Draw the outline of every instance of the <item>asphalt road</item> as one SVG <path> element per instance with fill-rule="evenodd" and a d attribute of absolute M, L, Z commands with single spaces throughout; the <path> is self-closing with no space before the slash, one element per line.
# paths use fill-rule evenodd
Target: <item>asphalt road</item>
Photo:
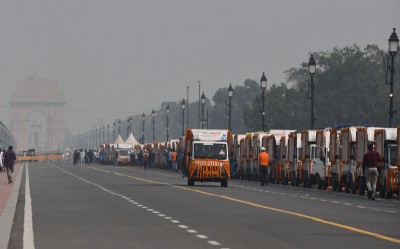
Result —
<path fill-rule="evenodd" d="M 197 183 L 192 187 L 187 186 L 187 180 L 179 174 L 157 169 L 147 170 L 136 168 L 93 165 L 89 167 L 78 167 L 66 162 L 48 164 L 31 164 L 27 167 L 20 167 L 23 172 L 15 216 L 8 248 L 97 248 L 203 248 L 335 248 L 400 248 L 400 204 L 399 199 L 370 201 L 363 196 L 272 184 L 262 187 L 256 182 L 232 180 L 227 188 L 220 187 L 218 183 Z"/>

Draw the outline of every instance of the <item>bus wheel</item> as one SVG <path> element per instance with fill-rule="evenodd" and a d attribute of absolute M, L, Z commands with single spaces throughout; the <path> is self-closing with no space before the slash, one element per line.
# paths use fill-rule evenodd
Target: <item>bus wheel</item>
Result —
<path fill-rule="evenodd" d="M 189 177 L 188 178 L 188 185 L 190 186 L 194 186 L 194 180 Z"/>
<path fill-rule="evenodd" d="M 222 179 L 221 182 L 221 187 L 227 187 L 228 185 L 228 180 L 226 179 Z"/>

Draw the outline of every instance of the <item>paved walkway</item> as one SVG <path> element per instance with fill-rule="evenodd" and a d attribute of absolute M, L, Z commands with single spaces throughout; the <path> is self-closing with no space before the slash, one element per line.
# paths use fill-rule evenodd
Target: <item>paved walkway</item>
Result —
<path fill-rule="evenodd" d="M 3 172 L 0 175 L 0 248 L 7 248 L 10 236 L 11 229 L 16 207 L 21 180 L 23 169 L 22 165 L 16 163 L 14 174 L 14 183 L 8 184 L 7 174 Z"/>
<path fill-rule="evenodd" d="M 2 214 L 10 194 L 12 189 L 15 184 L 18 173 L 20 168 L 20 164 L 15 164 L 14 181 L 14 183 L 12 184 L 8 184 L 7 173 L 5 172 L 1 172 L 0 175 L 0 216 Z"/>

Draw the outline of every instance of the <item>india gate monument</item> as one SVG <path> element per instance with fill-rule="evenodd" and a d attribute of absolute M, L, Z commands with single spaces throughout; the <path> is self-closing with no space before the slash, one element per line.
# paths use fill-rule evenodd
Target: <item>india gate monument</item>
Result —
<path fill-rule="evenodd" d="M 65 101 L 63 93 L 60 89 L 58 81 L 51 80 L 42 75 L 36 73 L 24 80 L 17 81 L 16 86 L 16 90 L 12 92 L 10 103 L 11 109 L 11 131 L 15 138 L 17 144 L 18 150 L 23 150 L 34 149 L 37 151 L 55 151 L 60 143 L 64 139 L 65 121 Z"/>

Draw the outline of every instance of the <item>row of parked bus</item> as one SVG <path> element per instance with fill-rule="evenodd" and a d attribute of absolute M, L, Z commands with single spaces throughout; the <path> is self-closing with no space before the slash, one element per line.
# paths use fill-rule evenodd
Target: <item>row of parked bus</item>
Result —
<path fill-rule="evenodd" d="M 336 191 L 364 195 L 366 191 L 365 177 L 362 170 L 363 157 L 367 150 L 367 144 L 373 143 L 377 152 L 382 156 L 383 160 L 379 165 L 378 190 L 381 197 L 391 198 L 394 193 L 399 194 L 400 184 L 399 172 L 400 166 L 400 148 L 399 144 L 400 128 L 384 128 L 356 126 L 299 131 L 289 130 L 271 130 L 267 132 L 258 132 L 239 135 L 233 135 L 233 160 L 238 161 L 238 175 L 240 179 L 257 181 L 260 174 L 258 166 L 258 155 L 261 147 L 265 147 L 271 158 L 269 174 L 269 182 L 283 184 L 289 184 L 293 186 L 302 186 L 308 188 L 315 186 L 319 189 L 326 189 L 331 188 Z"/>
<path fill-rule="evenodd" d="M 116 150 L 145 151 L 151 151 L 154 155 L 154 167 L 162 167 L 167 165 L 167 151 L 183 149 L 185 157 L 184 164 L 188 178 L 188 185 L 194 185 L 194 181 L 214 181 L 221 182 L 221 186 L 226 187 L 231 176 L 235 176 L 239 179 L 246 180 L 258 181 L 260 176 L 258 157 L 261 147 L 265 147 L 271 158 L 269 169 L 269 181 L 273 183 L 310 188 L 314 186 L 319 189 L 326 189 L 330 188 L 335 191 L 364 195 L 366 191 L 366 184 L 362 169 L 363 157 L 367 150 L 367 144 L 373 143 L 377 152 L 382 156 L 383 160 L 380 164 L 377 190 L 381 197 L 391 198 L 393 194 L 399 195 L 400 185 L 400 128 L 385 128 L 361 126 L 347 126 L 347 127 L 297 131 L 293 130 L 272 130 L 265 132 L 251 132 L 244 134 L 233 134 L 228 130 L 213 130 L 187 129 L 185 136 L 168 142 L 159 142 L 133 146 L 129 149 L 116 144 L 107 144 L 99 146 L 107 152 L 107 161 L 111 162 L 115 160 Z M 132 152 L 120 153 L 119 157 Z"/>

